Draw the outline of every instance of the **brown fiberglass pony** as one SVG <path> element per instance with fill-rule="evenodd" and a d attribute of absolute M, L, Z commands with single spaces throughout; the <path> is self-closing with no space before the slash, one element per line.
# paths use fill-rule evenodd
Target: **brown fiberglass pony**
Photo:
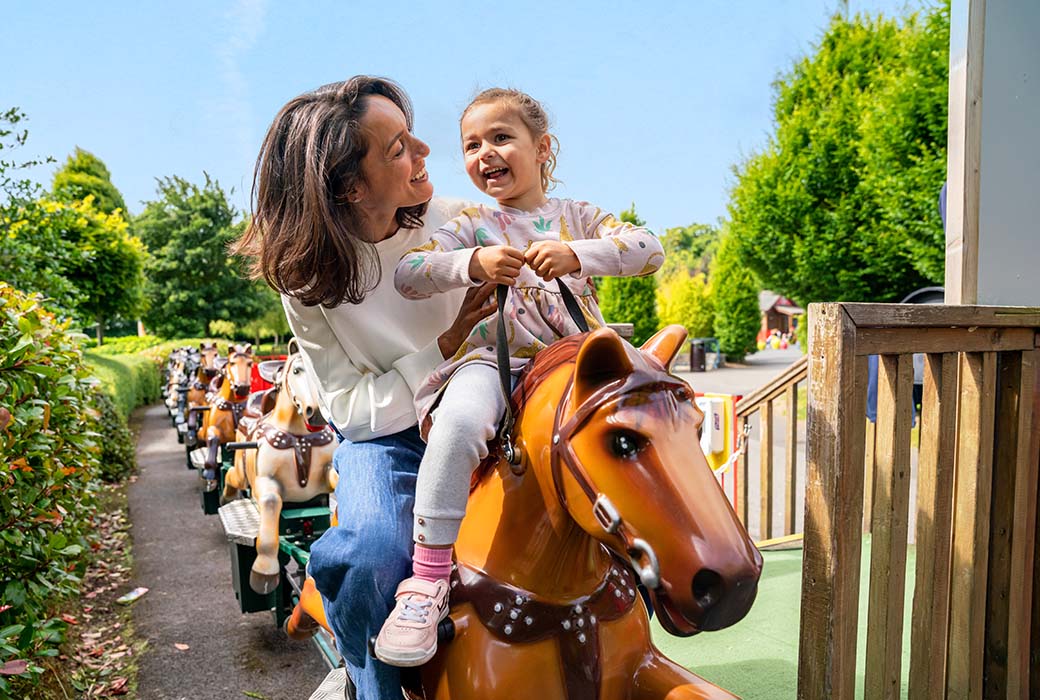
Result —
<path fill-rule="evenodd" d="M 198 439 L 204 443 L 207 450 L 202 478 L 207 482 L 207 491 L 217 488 L 219 475 L 218 452 L 219 446 L 235 440 L 238 421 L 242 417 L 250 391 L 253 361 L 252 344 L 230 345 L 227 360 L 223 364 L 213 384 L 215 391 L 207 395 L 210 410 L 204 412 L 204 421 L 198 432 Z"/>
<path fill-rule="evenodd" d="M 731 508 L 699 448 L 697 432 L 703 416 L 694 403 L 691 387 L 665 370 L 686 339 L 685 329 L 670 325 L 637 350 L 606 328 L 560 340 L 537 356 L 514 391 L 520 464 L 490 457 L 478 472 L 455 550 L 458 563 L 451 592 L 454 639 L 442 642 L 437 655 L 421 671 L 422 688 L 412 694 L 430 700 L 487 700 L 493 698 L 535 698 L 542 700 L 678 700 L 734 698 L 728 693 L 666 658 L 652 645 L 647 611 L 636 585 L 639 580 L 645 585 L 662 626 L 681 637 L 728 627 L 744 617 L 755 598 L 763 560 Z M 324 623 L 321 602 L 309 580 L 301 604 L 290 621 L 289 632 L 312 616 Z"/>

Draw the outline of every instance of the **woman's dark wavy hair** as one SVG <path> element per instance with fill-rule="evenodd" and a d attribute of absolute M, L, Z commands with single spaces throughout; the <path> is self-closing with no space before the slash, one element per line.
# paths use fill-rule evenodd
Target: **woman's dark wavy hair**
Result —
<path fill-rule="evenodd" d="M 293 99 L 281 109 L 265 136 L 255 168 L 252 190 L 252 219 L 242 237 L 234 245 L 231 252 L 253 258 L 249 270 L 252 278 L 262 278 L 278 292 L 298 298 L 304 305 L 334 307 L 344 303 L 358 304 L 380 282 L 381 270 L 373 245 L 362 238 L 358 209 L 348 201 L 348 195 L 363 179 L 361 163 L 369 147 L 360 126 L 370 96 L 380 95 L 393 101 L 405 115 L 409 130 L 413 124 L 412 106 L 404 90 L 392 80 L 368 76 L 356 76 L 345 81 L 329 84 Z M 427 204 L 398 209 L 395 222 L 402 228 L 420 228 Z"/>

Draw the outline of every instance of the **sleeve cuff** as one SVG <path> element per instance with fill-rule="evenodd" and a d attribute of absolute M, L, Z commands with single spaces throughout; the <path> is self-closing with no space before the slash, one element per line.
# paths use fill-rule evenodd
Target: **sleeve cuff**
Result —
<path fill-rule="evenodd" d="M 413 396 L 429 374 L 444 361 L 436 337 L 432 342 L 419 351 L 403 356 L 393 363 L 393 367 L 399 372 L 412 392 Z"/>
<path fill-rule="evenodd" d="M 442 291 L 463 287 L 473 287 L 481 285 L 480 281 L 472 279 L 469 273 L 469 264 L 476 251 L 471 247 L 443 253 L 442 262 L 445 266 L 446 278 L 453 281 L 449 288 Z"/>
<path fill-rule="evenodd" d="M 620 252 L 616 245 L 608 239 L 585 239 L 570 241 L 568 243 L 580 263 L 579 271 L 571 274 L 575 277 L 612 276 L 619 275 L 621 271 L 620 258 Z"/>

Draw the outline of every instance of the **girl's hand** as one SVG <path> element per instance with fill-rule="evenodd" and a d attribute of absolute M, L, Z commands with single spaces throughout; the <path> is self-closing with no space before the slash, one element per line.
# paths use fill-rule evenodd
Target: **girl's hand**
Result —
<path fill-rule="evenodd" d="M 471 279 L 513 286 L 525 262 L 524 252 L 514 247 L 503 245 L 497 245 L 477 248 L 471 258 L 469 265 L 469 274 Z"/>
<path fill-rule="evenodd" d="M 579 260 L 571 248 L 563 242 L 547 240 L 534 243 L 528 248 L 525 258 L 526 262 L 538 276 L 547 281 L 551 281 L 559 277 L 579 271 L 581 267 Z"/>
<path fill-rule="evenodd" d="M 457 316 L 451 327 L 438 337 L 438 345 L 442 355 L 446 359 L 454 356 L 477 323 L 497 311 L 497 303 L 493 295 L 496 288 L 495 284 L 484 284 L 478 287 L 471 288 L 467 291 Z"/>

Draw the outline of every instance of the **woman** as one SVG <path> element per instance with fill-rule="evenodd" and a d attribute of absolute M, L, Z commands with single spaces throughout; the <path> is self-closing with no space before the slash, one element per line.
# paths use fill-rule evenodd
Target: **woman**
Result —
<path fill-rule="evenodd" d="M 438 227 L 458 214 L 467 203 L 436 199 L 423 162 L 430 148 L 412 134 L 412 107 L 402 88 L 387 79 L 359 76 L 295 97 L 278 113 L 263 142 L 255 171 L 253 220 L 235 250 L 254 257 L 253 271 L 281 293 L 288 321 L 299 342 L 306 366 L 319 385 L 323 408 L 343 439 L 333 461 L 340 477 L 336 492 L 340 524 L 313 543 L 308 571 L 326 602 L 326 613 L 361 700 L 400 697 L 399 671 L 368 656 L 367 640 L 378 631 L 392 607 L 397 584 L 411 573 L 412 515 L 417 470 L 425 447 L 417 429 L 413 395 L 434 367 L 453 355 L 478 321 L 494 312 L 493 285 L 449 292 L 420 301 L 406 300 L 394 288 L 393 271 L 402 253 L 425 242 Z"/>

